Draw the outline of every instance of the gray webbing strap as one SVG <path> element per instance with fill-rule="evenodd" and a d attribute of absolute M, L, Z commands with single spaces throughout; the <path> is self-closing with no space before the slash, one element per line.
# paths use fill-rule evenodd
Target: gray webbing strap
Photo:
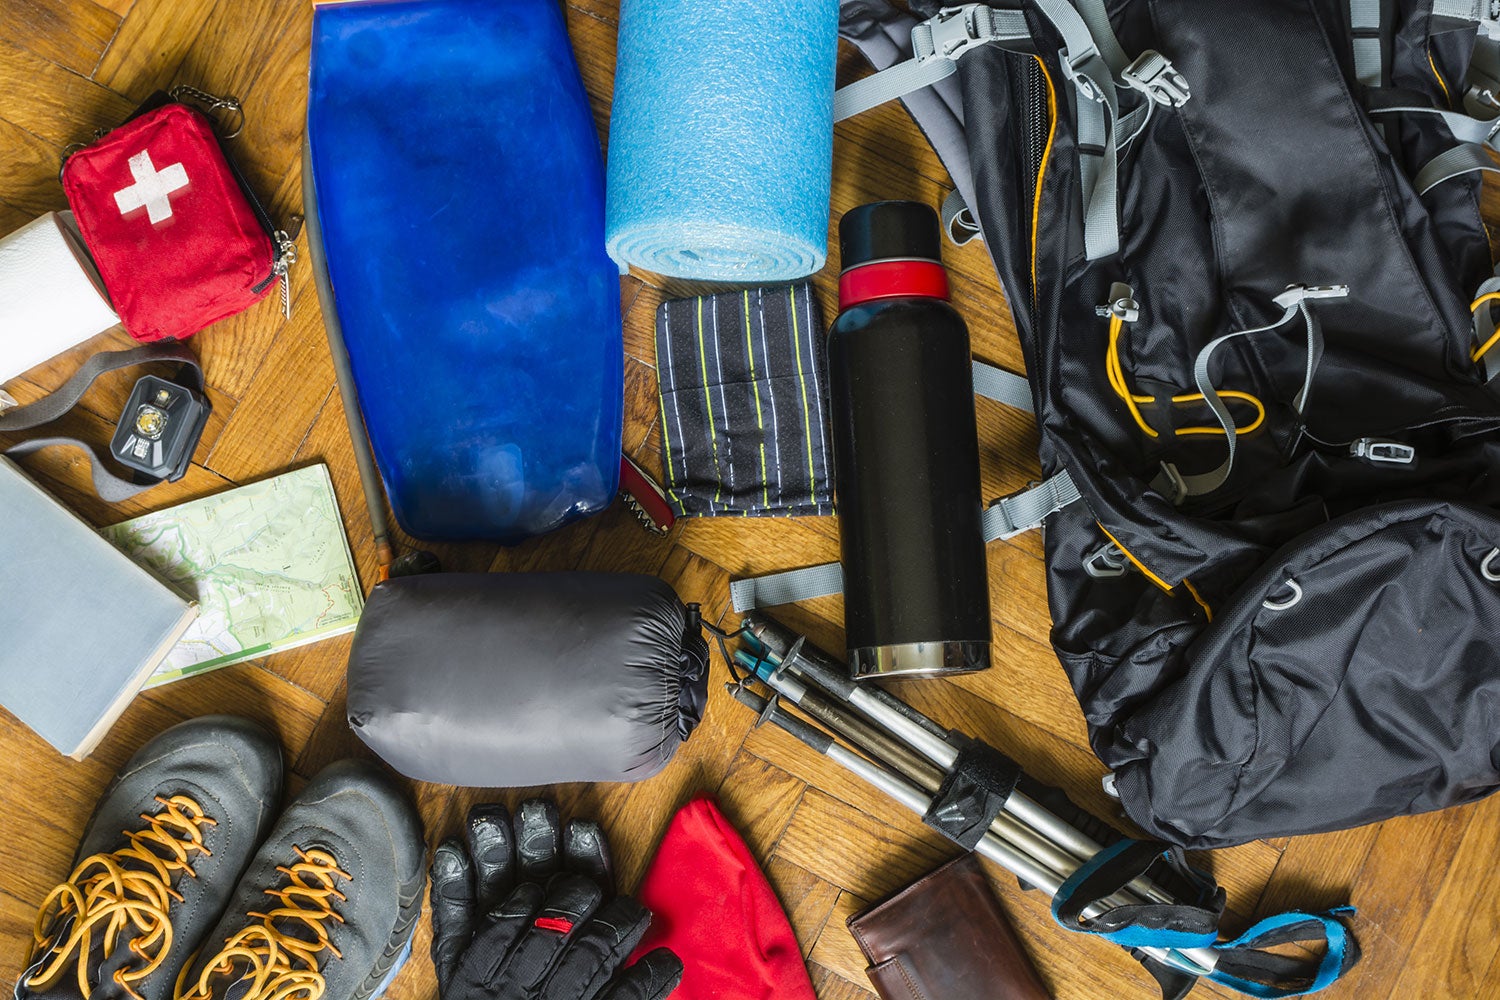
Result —
<path fill-rule="evenodd" d="M 980 228 L 961 191 L 956 188 L 946 196 L 940 209 L 940 216 L 944 232 L 956 246 L 962 246 L 976 239 L 982 239 Z"/>
<path fill-rule="evenodd" d="M 1120 44 L 1109 19 L 1105 0 L 1073 0 L 1101 56 L 1114 75 L 1119 76 L 1127 69 L 1131 62 Z"/>
<path fill-rule="evenodd" d="M 834 95 L 833 121 L 837 122 L 931 85 L 956 72 L 957 60 L 973 48 L 990 43 L 1030 43 L 1030 32 L 1022 11 L 1000 10 L 977 4 L 947 9 L 911 29 L 913 58 L 877 72 L 840 89 Z"/>
<path fill-rule="evenodd" d="M 842 593 L 843 583 L 841 564 L 835 562 L 731 581 L 730 588 L 734 610 L 738 613 L 758 608 L 797 602 Z M 1015 536 L 1041 526 L 1047 517 L 1080 499 L 1080 494 L 1067 472 L 1063 471 L 1029 489 L 995 502 L 983 514 L 984 535 L 986 542 Z"/>
<path fill-rule="evenodd" d="M 964 126 L 962 93 L 957 78 L 949 77 L 927 88 L 903 96 L 901 102 L 932 146 L 966 204 L 976 204 L 968 144 Z M 912 29 L 919 23 L 911 14 L 894 6 L 887 0 L 840 0 L 839 34 L 855 47 L 874 70 L 879 71 L 912 58 Z"/>
<path fill-rule="evenodd" d="M 1460 143 L 1493 144 L 1500 133 L 1500 119 L 1483 119 L 1437 107 L 1416 105 L 1397 105 L 1381 106 L 1377 104 L 1368 108 L 1368 113 L 1374 116 L 1393 114 L 1426 114 L 1440 118 Z"/>
<path fill-rule="evenodd" d="M 1119 251 L 1118 157 L 1122 143 L 1134 138 L 1150 119 L 1150 111 L 1121 118 L 1116 81 L 1144 96 L 1146 102 L 1179 107 L 1191 97 L 1189 86 L 1167 58 L 1150 49 L 1129 63 L 1111 28 L 1103 0 L 1077 0 L 1078 6 L 1065 0 L 1033 0 L 1038 11 L 1056 28 L 1064 44 L 1059 56 L 1064 73 L 1073 84 L 1079 173 L 1084 207 L 1084 242 L 1086 258 L 1093 260 L 1109 256 Z"/>
<path fill-rule="evenodd" d="M 1226 435 L 1227 456 L 1220 466 L 1209 472 L 1195 475 L 1184 475 L 1171 463 L 1163 462 L 1163 474 L 1152 484 L 1154 488 L 1178 502 L 1188 497 L 1210 493 L 1222 486 L 1233 472 L 1237 443 L 1237 427 L 1233 417 L 1214 385 L 1211 375 L 1211 364 L 1216 353 L 1226 344 L 1236 339 L 1257 336 L 1282 328 L 1300 314 L 1305 323 L 1307 348 L 1304 381 L 1293 401 L 1293 408 L 1300 415 L 1305 407 L 1323 351 L 1321 328 L 1316 316 L 1308 304 L 1310 300 L 1347 297 L 1349 287 L 1342 285 L 1324 286 L 1296 286 L 1272 300 L 1284 309 L 1282 316 L 1272 323 L 1259 327 L 1232 332 L 1219 337 L 1205 345 L 1194 360 L 1194 382 Z"/>
<path fill-rule="evenodd" d="M 104 456 L 92 445 L 79 439 L 64 437 L 46 437 L 29 439 L 7 449 L 0 453 L 10 457 L 23 457 L 49 447 L 60 446 L 72 446 L 80 449 L 90 456 L 92 480 L 95 491 L 100 498 L 109 503 L 118 503 L 160 484 L 160 481 L 138 484 L 114 475 L 106 468 Z"/>
<path fill-rule="evenodd" d="M 1028 413 L 1034 412 L 1032 393 L 1029 381 L 1024 377 L 976 360 L 973 364 L 973 378 L 975 394 Z"/>
<path fill-rule="evenodd" d="M 1382 85 L 1384 70 L 1380 35 L 1381 25 L 1381 0 L 1348 0 L 1355 78 L 1367 87 L 1378 87 Z"/>
<path fill-rule="evenodd" d="M 1482 26 L 1500 24 L 1500 4 L 1492 0 L 1432 0 L 1431 11 L 1433 17 L 1449 17 L 1477 23 Z"/>
<path fill-rule="evenodd" d="M 195 389 L 201 390 L 203 386 L 202 371 L 194 355 L 182 344 L 149 344 L 121 351 L 101 352 L 92 356 L 54 392 L 32 403 L 0 412 L 0 432 L 20 431 L 36 427 L 61 417 L 74 407 L 97 378 L 110 371 L 152 362 L 177 362 L 190 366 Z"/>
<path fill-rule="evenodd" d="M 101 352 L 92 356 L 56 391 L 32 403 L 0 412 L 0 433 L 26 430 L 54 421 L 73 409 L 93 382 L 104 373 L 141 364 L 157 362 L 177 362 L 188 366 L 190 386 L 199 391 L 203 389 L 203 373 L 196 358 L 183 344 L 150 344 L 117 352 Z M 60 436 L 27 439 L 0 452 L 8 456 L 22 457 L 52 446 L 73 446 L 90 454 L 93 484 L 97 495 L 107 502 L 118 503 L 160 483 L 156 481 L 140 484 L 118 477 L 108 470 L 104 457 L 95 447 L 81 440 Z"/>
<path fill-rule="evenodd" d="M 1081 499 L 1081 493 L 1065 470 L 1028 489 L 996 501 L 983 512 L 984 533 L 986 541 L 1010 538 L 1039 527 L 1053 514 Z"/>
<path fill-rule="evenodd" d="M 841 562 L 833 562 L 754 577 L 750 577 L 731 581 L 730 588 L 734 611 L 739 612 L 797 602 L 842 593 L 843 581 Z"/>
<path fill-rule="evenodd" d="M 1064 41 L 1059 56 L 1063 71 L 1074 86 L 1076 139 L 1084 215 L 1084 246 L 1087 259 L 1094 260 L 1113 255 L 1119 250 L 1117 159 L 1114 124 L 1120 115 L 1114 77 L 1081 13 L 1067 0 L 1035 0 L 1036 9 L 1053 25 Z"/>
<path fill-rule="evenodd" d="M 1500 172 L 1500 167 L 1489 153 L 1487 146 L 1476 143 L 1466 143 L 1447 150 L 1435 157 L 1422 167 L 1413 179 L 1413 185 L 1421 195 L 1438 185 L 1454 177 L 1477 171 Z"/>

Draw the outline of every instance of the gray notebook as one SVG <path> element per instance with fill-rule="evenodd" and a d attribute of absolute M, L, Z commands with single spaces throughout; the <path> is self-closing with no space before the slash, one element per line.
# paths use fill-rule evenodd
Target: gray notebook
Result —
<path fill-rule="evenodd" d="M 0 704 L 62 753 L 79 760 L 88 755 L 195 618 L 198 609 L 127 558 L 6 459 L 0 457 Z"/>

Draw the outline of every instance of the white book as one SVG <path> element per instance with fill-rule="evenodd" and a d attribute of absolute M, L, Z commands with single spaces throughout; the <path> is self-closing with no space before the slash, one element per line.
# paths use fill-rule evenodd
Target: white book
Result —
<path fill-rule="evenodd" d="M 80 761 L 90 753 L 197 616 L 197 607 L 113 547 L 6 458 L 0 458 L 0 705 L 62 753 Z"/>

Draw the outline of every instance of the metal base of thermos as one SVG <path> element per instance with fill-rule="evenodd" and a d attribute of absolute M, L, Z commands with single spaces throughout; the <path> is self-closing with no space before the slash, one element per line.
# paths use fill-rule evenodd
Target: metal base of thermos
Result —
<path fill-rule="evenodd" d="M 850 648 L 848 661 L 851 676 L 856 680 L 874 677 L 928 677 L 981 671 L 990 667 L 990 643 L 986 641 L 939 641 Z"/>

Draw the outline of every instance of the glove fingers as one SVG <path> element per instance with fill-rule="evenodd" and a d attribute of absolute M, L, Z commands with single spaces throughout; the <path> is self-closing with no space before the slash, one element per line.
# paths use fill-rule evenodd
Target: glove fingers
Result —
<path fill-rule="evenodd" d="M 445 993 L 462 954 L 472 937 L 476 913 L 476 901 L 472 863 L 461 842 L 450 838 L 436 849 L 430 869 L 430 899 L 432 914 L 432 937 L 431 952 L 439 983 L 440 993 Z"/>
<path fill-rule="evenodd" d="M 475 888 L 479 913 L 487 913 L 509 895 L 516 881 L 515 849 L 515 836 L 509 812 L 502 803 L 478 804 L 470 810 L 466 822 L 468 845 L 474 868 Z"/>
<path fill-rule="evenodd" d="M 561 824 L 556 804 L 550 800 L 532 799 L 520 804 L 515 824 L 516 848 L 519 879 L 544 883 L 561 869 L 559 855 L 561 835 Z"/>
<path fill-rule="evenodd" d="M 544 904 L 533 919 L 532 928 L 516 945 L 508 962 L 500 985 L 506 990 L 501 996 L 521 995 L 530 997 L 537 994 L 537 988 L 549 975 L 565 950 L 569 949 L 579 929 L 586 924 L 602 902 L 602 889 L 589 879 L 569 873 L 556 876 L 548 885 Z"/>
<path fill-rule="evenodd" d="M 684 967 L 677 955 L 667 948 L 658 948 L 645 955 L 630 968 L 610 990 L 600 996 L 597 1000 L 665 1000 L 680 983 L 683 976 Z"/>
<path fill-rule="evenodd" d="M 606 986 L 645 934 L 651 919 L 650 913 L 636 901 L 628 897 L 618 897 L 603 905 L 589 922 L 574 932 L 573 939 L 548 981 L 545 996 L 581 1000 L 593 1000 Z"/>
<path fill-rule="evenodd" d="M 614 891 L 612 863 L 607 840 L 601 827 L 596 822 L 573 820 L 568 823 L 564 830 L 562 848 L 564 869 L 594 880 L 603 889 L 606 895 L 612 895 Z"/>
<path fill-rule="evenodd" d="M 504 970 L 518 942 L 524 940 L 547 896 L 543 887 L 534 883 L 521 883 L 483 919 L 470 946 L 461 959 L 456 974 L 456 980 L 466 987 L 462 992 L 466 995 L 493 995 L 504 976 Z"/>

